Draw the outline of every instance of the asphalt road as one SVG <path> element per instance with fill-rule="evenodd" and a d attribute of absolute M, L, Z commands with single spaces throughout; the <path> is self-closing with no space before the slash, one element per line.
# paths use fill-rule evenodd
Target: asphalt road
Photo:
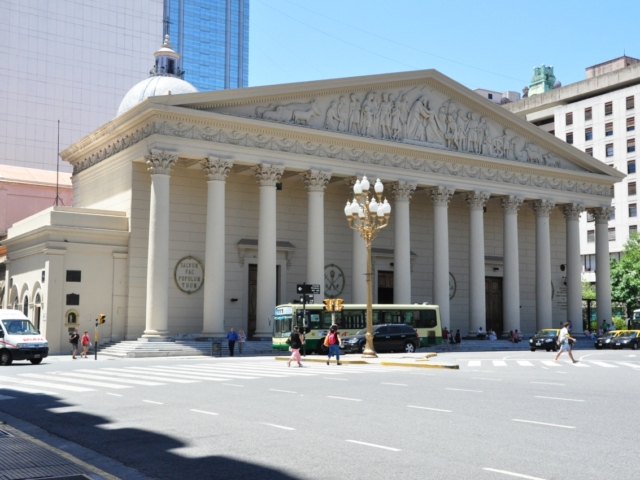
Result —
<path fill-rule="evenodd" d="M 580 363 L 554 365 L 552 353 L 536 352 L 443 353 L 438 358 L 458 361 L 461 370 L 416 369 L 378 366 L 308 364 L 301 369 L 270 358 L 95 360 L 47 359 L 40 367 L 21 362 L 0 369 L 0 420 L 5 412 L 116 460 L 149 477 L 163 479 L 207 478 L 312 479 L 466 478 L 473 479 L 601 479 L 638 478 L 638 400 L 640 393 L 640 352 L 584 350 L 576 353 Z"/>

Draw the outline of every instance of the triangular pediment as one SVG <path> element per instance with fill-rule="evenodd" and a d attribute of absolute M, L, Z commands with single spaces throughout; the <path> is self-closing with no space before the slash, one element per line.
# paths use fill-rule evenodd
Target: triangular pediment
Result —
<path fill-rule="evenodd" d="M 491 158 L 609 176 L 620 178 L 620 173 L 491 102 L 434 70 L 340 79 L 182 95 L 172 98 L 152 99 L 153 104 L 157 101 L 174 106 L 263 121 L 271 127 L 281 125 L 294 128 L 319 130 L 354 137 L 382 140 L 404 145 L 420 146 L 429 149 L 481 156 L 487 160 Z"/>

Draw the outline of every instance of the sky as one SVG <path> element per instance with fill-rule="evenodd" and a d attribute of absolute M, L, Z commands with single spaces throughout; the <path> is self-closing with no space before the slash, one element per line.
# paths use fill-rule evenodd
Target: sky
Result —
<path fill-rule="evenodd" d="M 249 85 L 255 86 L 425 69 L 433 68 L 468 87 L 500 91 L 513 90 L 519 92 L 530 83 L 534 66 L 553 65 L 556 78 L 564 85 L 585 79 L 585 68 L 624 55 L 640 58 L 640 0 L 542 0 L 534 1 L 510 0 L 250 0 Z"/>

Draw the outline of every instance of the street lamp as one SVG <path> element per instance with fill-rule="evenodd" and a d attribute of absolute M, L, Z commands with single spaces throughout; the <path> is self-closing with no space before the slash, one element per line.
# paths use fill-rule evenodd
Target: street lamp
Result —
<path fill-rule="evenodd" d="M 373 344 L 372 323 L 373 319 L 372 310 L 372 260 L 371 256 L 372 242 L 377 235 L 378 231 L 388 226 L 391 207 L 387 200 L 382 201 L 382 194 L 384 190 L 383 184 L 378 177 L 374 186 L 375 195 L 369 200 L 370 183 L 365 175 L 361 180 L 357 180 L 353 188 L 354 198 L 352 202 L 347 201 L 344 211 L 351 229 L 358 231 L 366 243 L 367 253 L 367 272 L 366 276 L 367 286 L 367 302 L 366 323 L 367 327 L 366 340 L 366 346 L 362 356 L 368 358 L 377 357 Z"/>

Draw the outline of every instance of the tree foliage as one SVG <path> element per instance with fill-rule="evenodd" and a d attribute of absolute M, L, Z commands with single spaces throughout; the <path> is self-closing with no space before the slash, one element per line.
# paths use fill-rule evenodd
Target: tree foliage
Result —
<path fill-rule="evenodd" d="M 582 299 L 585 300 L 594 300 L 596 299 L 596 295 L 594 287 L 591 283 L 584 281 L 582 281 Z"/>
<path fill-rule="evenodd" d="M 612 300 L 623 303 L 627 305 L 627 312 L 631 312 L 639 304 L 640 290 L 640 235 L 634 232 L 630 237 L 625 246 L 620 260 L 611 260 L 611 276 Z"/>

